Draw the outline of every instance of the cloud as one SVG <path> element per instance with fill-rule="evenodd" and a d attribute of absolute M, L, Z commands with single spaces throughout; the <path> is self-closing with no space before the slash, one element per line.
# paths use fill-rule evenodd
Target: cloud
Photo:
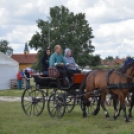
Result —
<path fill-rule="evenodd" d="M 100 26 L 96 28 L 94 32 L 95 37 L 94 42 L 95 48 L 96 46 L 96 52 L 94 53 L 104 54 L 105 52 L 105 56 L 111 55 L 115 56 L 119 55 L 120 57 L 125 57 L 127 55 L 133 55 L 134 41 L 134 29 L 133 25 L 134 23 L 134 19 L 130 19 L 132 20 L 127 20 L 116 23 L 104 24 L 98 25 Z M 116 52 L 117 53 L 113 53 L 113 51 Z M 108 51 L 108 50 L 112 50 L 112 51 Z M 120 55 L 119 54 L 120 52 Z"/>

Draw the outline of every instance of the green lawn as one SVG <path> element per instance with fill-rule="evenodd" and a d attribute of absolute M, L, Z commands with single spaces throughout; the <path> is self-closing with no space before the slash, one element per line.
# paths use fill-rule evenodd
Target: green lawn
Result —
<path fill-rule="evenodd" d="M 24 90 L 24 89 L 19 90 L 17 89 L 10 89 L 6 90 L 0 90 L 0 96 L 15 96 L 20 97 L 22 94 Z M 35 88 L 34 85 L 33 79 L 31 79 L 31 85 L 34 89 Z"/>
<path fill-rule="evenodd" d="M 124 119 L 123 118 L 123 114 L 115 121 L 109 121 L 105 119 L 102 110 L 101 111 L 98 116 L 94 116 L 90 115 L 88 118 L 84 119 L 82 118 L 82 114 L 80 109 L 78 106 L 69 114 L 65 114 L 61 119 L 51 118 L 48 114 L 48 113 L 45 107 L 44 112 L 39 116 L 37 117 L 31 116 L 29 117 L 24 114 L 21 108 L 21 107 L 20 103 L 16 102 L 13 103 L 9 102 L 0 102 L 0 134 L 134 134 L 134 121 L 131 121 L 131 123 L 125 123 Z M 109 111 L 112 116 L 113 110 L 112 108 L 108 108 Z"/>
<path fill-rule="evenodd" d="M 16 96 L 20 97 L 22 94 L 24 90 L 25 89 L 20 90 L 16 89 L 11 89 L 7 90 L 0 90 L 0 96 Z"/>

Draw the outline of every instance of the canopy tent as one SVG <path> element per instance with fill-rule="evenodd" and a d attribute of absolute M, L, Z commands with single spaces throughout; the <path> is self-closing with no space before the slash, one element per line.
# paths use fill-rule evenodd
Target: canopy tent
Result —
<path fill-rule="evenodd" d="M 0 52 L 0 90 L 9 89 L 10 89 L 10 83 L 11 79 L 16 79 L 16 75 L 19 69 L 19 63 L 6 55 L 4 53 Z"/>

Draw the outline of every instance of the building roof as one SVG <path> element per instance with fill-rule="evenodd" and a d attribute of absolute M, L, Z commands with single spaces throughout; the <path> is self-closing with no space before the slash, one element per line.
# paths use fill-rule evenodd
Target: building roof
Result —
<path fill-rule="evenodd" d="M 14 54 L 10 57 L 12 58 L 18 62 L 20 63 L 18 64 L 32 64 L 37 62 L 37 56 L 36 58 L 37 54 Z"/>

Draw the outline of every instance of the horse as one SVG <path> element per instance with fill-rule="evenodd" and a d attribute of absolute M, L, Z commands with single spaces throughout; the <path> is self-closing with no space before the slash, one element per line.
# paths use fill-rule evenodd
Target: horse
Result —
<path fill-rule="evenodd" d="M 106 94 L 109 93 L 113 94 L 115 96 L 114 103 L 114 107 L 115 113 L 114 111 L 114 116 L 115 120 L 117 118 L 119 114 L 121 109 L 124 111 L 124 114 L 126 122 L 130 122 L 129 121 L 128 117 L 126 113 L 125 99 L 127 95 L 130 90 L 131 89 L 126 88 L 122 89 L 119 88 L 115 89 L 110 89 L 107 87 L 106 76 L 108 72 L 107 70 L 94 70 L 87 74 L 84 78 L 80 87 L 80 90 L 83 94 L 86 87 L 86 95 L 83 97 L 82 98 L 83 107 L 82 112 L 83 110 L 83 117 L 87 117 L 86 109 L 87 108 L 85 107 L 90 105 L 88 99 L 91 95 L 91 91 L 92 93 L 95 89 L 96 90 L 100 91 L 101 96 L 98 102 L 96 110 L 95 109 L 94 114 L 97 114 L 100 108 L 100 104 L 103 109 L 106 117 L 107 118 L 109 118 L 110 117 L 106 108 L 105 107 L 104 103 L 106 98 Z M 109 79 L 109 84 L 116 84 L 131 83 L 134 75 L 134 61 L 132 62 L 122 69 L 114 70 L 110 76 Z M 117 107 L 117 98 L 119 98 L 120 102 L 120 108 L 118 112 L 116 105 Z"/>

